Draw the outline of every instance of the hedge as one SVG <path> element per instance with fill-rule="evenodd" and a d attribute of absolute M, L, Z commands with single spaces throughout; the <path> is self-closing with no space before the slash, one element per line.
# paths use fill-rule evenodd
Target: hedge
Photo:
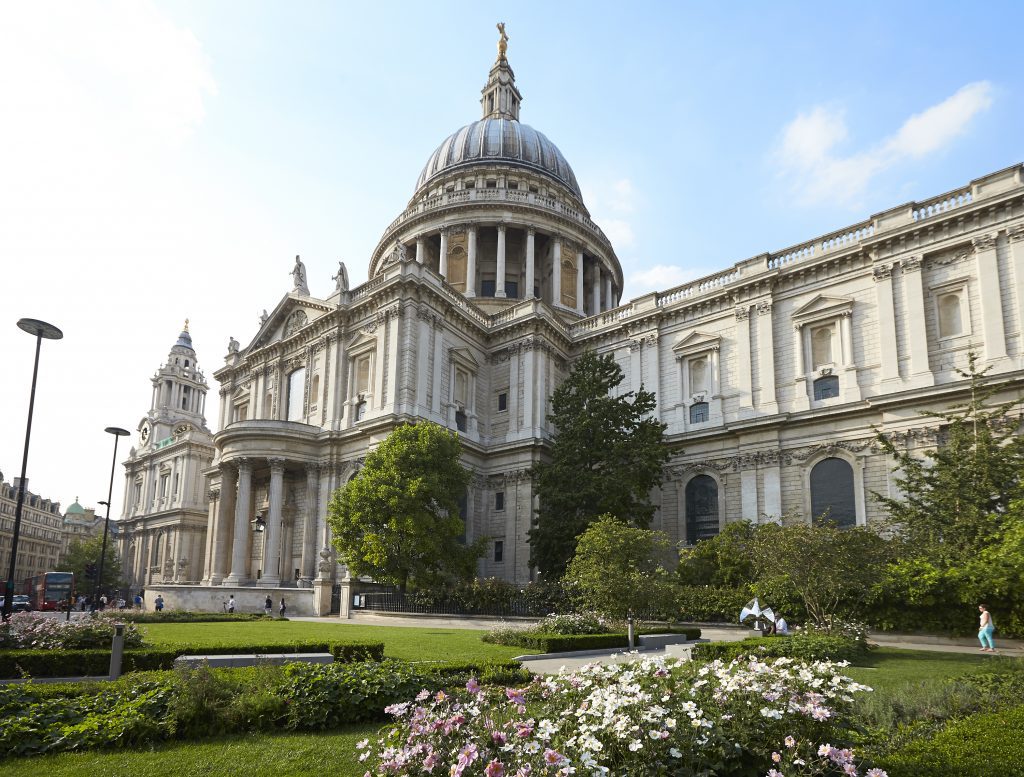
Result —
<path fill-rule="evenodd" d="M 699 660 L 717 660 L 729 661 L 752 653 L 763 658 L 776 658 L 785 657 L 808 661 L 826 660 L 841 661 L 852 661 L 862 657 L 867 651 L 866 645 L 851 637 L 815 634 L 811 635 L 798 634 L 793 636 L 753 637 L 735 642 L 714 642 L 696 645 L 693 649 L 692 658 Z"/>
<path fill-rule="evenodd" d="M 916 777 L 947 777 L 952 774 L 961 777 L 1024 777 L 1024 706 L 1017 706 L 1000 712 L 975 714 L 949 725 L 930 737 L 912 742 L 901 750 L 878 759 L 875 765 L 884 768 L 892 775 L 912 775 Z"/>
<path fill-rule="evenodd" d="M 119 619 L 127 622 L 142 623 L 189 623 L 212 622 L 247 622 L 254 621 L 289 620 L 285 618 L 274 618 L 261 613 L 213 613 L 182 611 L 145 612 L 138 610 L 119 610 L 111 612 Z"/>
<path fill-rule="evenodd" d="M 290 643 L 247 645 L 215 645 L 200 647 L 184 645 L 126 650 L 123 655 L 122 672 L 172 669 L 176 657 L 183 655 L 223 655 L 291 653 L 332 653 L 336 662 L 346 663 L 367 660 L 383 660 L 384 644 L 375 642 L 355 643 L 333 642 L 288 642 Z M 110 649 L 77 650 L 0 650 L 0 680 L 26 676 L 48 677 L 104 676 L 109 672 Z"/>

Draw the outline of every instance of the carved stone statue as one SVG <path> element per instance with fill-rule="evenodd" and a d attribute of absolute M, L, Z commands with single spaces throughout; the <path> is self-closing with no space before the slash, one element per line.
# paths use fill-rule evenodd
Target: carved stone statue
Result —
<path fill-rule="evenodd" d="M 309 289 L 307 283 L 306 269 L 304 265 L 301 261 L 299 255 L 295 256 L 295 264 L 291 272 L 294 284 L 293 290 L 307 296 L 309 295 Z"/>
<path fill-rule="evenodd" d="M 496 27 L 501 35 L 497 44 L 499 61 L 506 59 L 507 45 L 509 38 L 506 33 L 505 28 L 505 22 L 498 22 Z"/>
<path fill-rule="evenodd" d="M 232 337 L 229 337 L 228 350 L 229 354 L 238 354 L 240 345 L 239 342 Z"/>
<path fill-rule="evenodd" d="M 262 327 L 266 322 L 269 318 L 269 314 L 264 308 L 259 318 L 260 320 L 260 326 Z"/>
<path fill-rule="evenodd" d="M 407 262 L 407 254 L 406 247 L 403 242 L 397 241 L 396 244 L 396 257 L 399 262 Z"/>
<path fill-rule="evenodd" d="M 346 267 L 343 261 L 339 261 L 338 271 L 336 275 L 332 276 L 332 280 L 336 280 L 336 287 L 337 291 L 348 291 L 349 287 L 349 281 Z"/>

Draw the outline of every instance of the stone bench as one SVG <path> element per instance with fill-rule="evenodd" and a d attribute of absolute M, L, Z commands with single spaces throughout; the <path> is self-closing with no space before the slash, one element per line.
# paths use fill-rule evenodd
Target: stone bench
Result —
<path fill-rule="evenodd" d="M 179 656 L 174 660 L 175 667 L 184 666 L 192 668 L 197 668 L 205 664 L 212 668 L 223 668 L 246 667 L 258 665 L 280 665 L 293 662 L 299 662 L 315 664 L 333 664 L 334 658 L 331 653 L 286 653 L 284 654 L 248 654 L 226 655 L 187 655 Z"/>
<path fill-rule="evenodd" d="M 670 645 L 674 645 L 683 644 L 689 641 L 686 634 L 666 633 L 661 634 L 654 634 L 638 635 L 637 640 L 638 646 L 644 649 L 660 649 Z"/>
<path fill-rule="evenodd" d="M 684 660 L 688 661 L 692 659 L 692 651 L 697 642 L 691 642 L 684 644 L 677 643 L 675 644 L 669 644 L 665 646 L 665 656 Z"/>

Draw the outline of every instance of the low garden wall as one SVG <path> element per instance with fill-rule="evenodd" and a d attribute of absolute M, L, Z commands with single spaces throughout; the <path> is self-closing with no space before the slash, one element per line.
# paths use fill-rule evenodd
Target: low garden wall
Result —
<path fill-rule="evenodd" d="M 229 597 L 235 595 L 235 613 L 263 613 L 266 596 L 270 596 L 273 602 L 273 615 L 278 615 L 281 598 L 285 599 L 287 606 L 286 617 L 298 616 L 309 617 L 314 615 L 314 588 L 290 588 L 250 586 L 231 587 L 225 586 L 165 585 L 159 584 L 146 587 L 144 597 L 146 610 L 153 613 L 157 596 L 163 596 L 165 610 L 182 610 L 200 612 L 223 612 Z"/>

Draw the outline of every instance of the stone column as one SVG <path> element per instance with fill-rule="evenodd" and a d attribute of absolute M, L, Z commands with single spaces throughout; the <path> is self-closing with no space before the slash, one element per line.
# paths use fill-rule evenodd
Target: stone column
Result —
<path fill-rule="evenodd" d="M 526 287 L 525 292 L 522 296 L 525 299 L 534 299 L 535 277 L 535 228 L 531 226 L 527 230 L 526 255 L 526 274 L 525 283 Z"/>
<path fill-rule="evenodd" d="M 477 257 L 477 229 L 475 225 L 470 225 L 467 230 L 468 240 L 468 253 L 465 292 L 466 297 L 475 297 L 476 293 L 475 282 L 476 284 Z"/>
<path fill-rule="evenodd" d="M 319 464 L 309 463 L 306 467 L 306 506 L 303 526 L 300 568 L 303 577 L 312 578 L 315 572 L 316 558 L 316 535 L 318 508 Z"/>
<path fill-rule="evenodd" d="M 421 265 L 424 264 L 425 256 L 425 239 L 421 236 L 416 238 L 416 262 Z"/>
<path fill-rule="evenodd" d="M 204 562 L 201 577 L 202 584 L 210 585 L 213 571 L 214 557 L 214 548 L 218 531 L 217 519 L 218 517 L 220 488 L 211 488 L 208 492 L 208 505 L 207 528 L 205 543 Z"/>
<path fill-rule="evenodd" d="M 591 315 L 595 315 L 601 312 L 601 280 L 602 272 L 599 264 L 595 267 L 592 285 L 592 306 Z"/>
<path fill-rule="evenodd" d="M 497 298 L 506 298 L 506 226 L 500 223 L 497 227 L 497 260 L 495 294 Z"/>
<path fill-rule="evenodd" d="M 237 494 L 235 502 L 233 539 L 231 557 L 231 571 L 223 580 L 224 585 L 239 585 L 248 580 L 247 566 L 249 553 L 249 516 L 251 497 L 252 461 L 245 458 L 234 459 L 238 467 L 237 486 Z"/>
<path fill-rule="evenodd" d="M 576 311 L 583 316 L 585 310 L 584 299 L 584 255 L 581 248 L 576 255 L 577 268 L 576 289 Z"/>
<path fill-rule="evenodd" d="M 928 345 L 926 328 L 923 324 L 926 320 L 922 282 L 921 259 L 918 255 L 904 259 L 901 263 L 901 269 L 906 298 L 906 320 L 911 323 L 907 328 L 907 337 L 909 356 L 909 382 L 914 386 L 934 386 L 934 377 L 930 369 L 928 357 Z"/>
<path fill-rule="evenodd" d="M 440 246 L 439 269 L 440 275 L 448 281 L 448 228 L 440 228 Z"/>
<path fill-rule="evenodd" d="M 892 387 L 893 383 L 899 380 L 899 367 L 897 347 L 896 327 L 891 264 L 880 264 L 873 267 L 873 278 L 876 283 L 876 298 L 878 314 L 880 367 L 880 373 L 882 388 Z"/>
<path fill-rule="evenodd" d="M 764 513 L 772 522 L 781 523 L 783 511 L 781 493 L 781 468 L 777 463 L 763 468 L 762 473 L 764 493 Z"/>
<path fill-rule="evenodd" d="M 750 328 L 749 314 L 751 309 L 747 303 L 735 308 L 736 326 L 736 340 L 737 350 L 736 365 L 737 385 L 740 400 L 739 405 L 741 410 L 752 408 L 752 378 Z"/>
<path fill-rule="evenodd" d="M 762 300 L 756 305 L 757 315 L 759 386 L 759 409 L 766 413 L 777 413 L 774 355 L 772 304 L 772 300 Z"/>
<path fill-rule="evenodd" d="M 606 310 L 612 309 L 616 306 L 613 296 L 612 276 L 609 272 L 604 278 L 605 286 Z"/>
<path fill-rule="evenodd" d="M 265 532 L 265 546 L 262 583 L 272 586 L 281 584 L 281 540 L 283 531 L 282 524 L 283 481 L 285 458 L 272 457 L 267 459 L 270 466 L 270 476 L 268 500 L 269 507 Z"/>
<path fill-rule="evenodd" d="M 805 346 L 801 324 L 794 324 L 795 383 L 794 410 L 809 409 L 810 404 L 808 389 Z"/>
<path fill-rule="evenodd" d="M 320 496 L 317 513 L 317 524 L 315 532 L 315 545 L 319 548 L 317 552 L 316 557 L 323 558 L 324 551 L 331 555 L 329 527 L 327 523 L 327 510 L 332 494 L 333 467 L 329 464 L 320 464 L 319 491 Z M 329 570 L 326 572 L 320 568 L 320 560 L 315 558 L 314 563 L 316 567 L 316 575 L 318 579 L 330 578 Z"/>
<path fill-rule="evenodd" d="M 972 241 L 976 256 L 982 324 L 982 329 L 985 359 L 990 362 L 1006 360 L 1007 356 L 1005 329 L 1003 318 L 996 247 L 996 234 L 978 237 Z"/>
<path fill-rule="evenodd" d="M 1014 271 L 1015 286 L 1017 310 L 1019 326 L 1024 325 L 1024 225 L 1018 225 L 1009 229 L 1007 233 L 1007 246 L 1009 250 L 1009 262 Z M 1024 359 L 1024 355 L 1018 345 L 1018 359 Z"/>
<path fill-rule="evenodd" d="M 561 291 L 561 238 L 557 235 L 553 237 L 551 249 L 552 265 L 552 304 L 556 306 L 561 306 L 562 302 Z"/>
<path fill-rule="evenodd" d="M 758 503 L 757 470 L 752 468 L 741 470 L 740 475 L 741 489 L 740 493 L 741 497 L 741 518 L 754 523 L 758 523 Z"/>

